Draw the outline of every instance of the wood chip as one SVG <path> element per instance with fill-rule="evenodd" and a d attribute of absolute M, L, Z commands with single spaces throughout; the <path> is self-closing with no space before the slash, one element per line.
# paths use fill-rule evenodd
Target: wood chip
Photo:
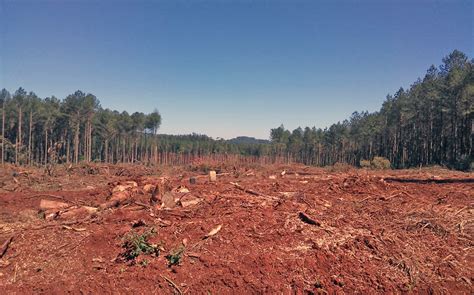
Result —
<path fill-rule="evenodd" d="M 205 239 L 211 237 L 215 235 L 221 230 L 222 226 L 223 225 L 218 225 L 217 227 L 213 229 L 204 237 Z"/>

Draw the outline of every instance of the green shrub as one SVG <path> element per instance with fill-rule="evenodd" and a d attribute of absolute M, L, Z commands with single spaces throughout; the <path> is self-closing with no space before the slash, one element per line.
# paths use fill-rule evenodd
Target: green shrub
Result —
<path fill-rule="evenodd" d="M 368 160 L 361 160 L 360 163 L 361 168 L 371 168 L 371 162 Z"/>
<path fill-rule="evenodd" d="M 383 157 L 374 157 L 374 158 L 371 162 L 371 167 L 374 169 L 389 169 L 391 168 L 391 164 L 389 160 Z"/>
<path fill-rule="evenodd" d="M 361 168 L 380 169 L 389 169 L 391 168 L 391 164 L 389 160 L 383 157 L 374 157 L 373 160 L 369 161 L 370 160 L 361 160 L 360 163 Z"/>

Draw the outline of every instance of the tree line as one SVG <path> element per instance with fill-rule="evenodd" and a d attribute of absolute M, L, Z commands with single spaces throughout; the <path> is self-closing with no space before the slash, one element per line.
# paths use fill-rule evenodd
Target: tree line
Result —
<path fill-rule="evenodd" d="M 0 102 L 2 118 L 1 135 L 1 163 L 9 162 L 21 165 L 60 163 L 72 163 L 97 161 L 106 162 L 132 162 L 140 160 L 148 160 L 156 156 L 157 146 L 155 135 L 161 123 L 161 116 L 157 110 L 147 114 L 137 112 L 131 114 L 101 108 L 100 103 L 96 96 L 77 91 L 61 100 L 53 96 L 40 99 L 34 92 L 28 92 L 21 87 L 12 94 L 4 88 L 0 92 Z"/>
<path fill-rule="evenodd" d="M 95 95 L 78 90 L 61 100 L 53 96 L 40 99 L 34 92 L 28 92 L 21 87 L 12 93 L 3 88 L 0 92 L 0 104 L 2 117 L 0 155 L 1 163 L 14 163 L 18 165 L 41 165 L 61 163 L 95 162 L 112 163 L 143 163 L 147 164 L 176 163 L 187 163 L 196 158 L 213 156 L 213 159 L 221 159 L 215 155 L 238 155 L 259 157 L 267 154 L 270 149 L 268 144 L 256 144 L 244 142 L 234 142 L 221 139 L 215 140 L 205 135 L 196 134 L 184 135 L 157 135 L 162 119 L 160 113 L 156 110 L 148 114 L 137 112 L 131 114 L 102 108 L 99 100 Z"/>
<path fill-rule="evenodd" d="M 402 168 L 437 164 L 459 169 L 468 169 L 473 160 L 474 81 L 473 62 L 462 52 L 455 50 L 443 59 L 439 67 L 431 66 L 423 79 L 419 79 L 406 90 L 401 87 L 393 96 L 389 94 L 378 112 L 354 112 L 350 118 L 324 129 L 312 127 L 300 128 L 290 131 L 282 125 L 269 131 L 271 142 L 244 137 L 231 140 L 215 139 L 201 134 L 179 135 L 157 135 L 162 119 L 157 109 L 148 114 L 137 112 L 131 114 L 102 108 L 99 99 L 92 94 L 77 91 L 61 100 L 55 97 L 40 98 L 33 92 L 28 92 L 21 88 L 12 93 L 3 88 L 0 92 L 1 122 L 1 163 L 15 163 L 19 165 L 39 165 L 59 163 L 99 162 L 110 163 L 187 163 L 196 158 L 226 159 L 231 155 L 260 159 L 262 163 L 295 162 L 319 166 L 332 165 L 338 162 L 359 165 L 361 160 L 370 160 L 376 157 L 384 157 L 390 160 L 394 168 Z"/>
<path fill-rule="evenodd" d="M 455 50 L 443 59 L 439 67 L 431 66 L 422 80 L 418 79 L 407 89 L 400 88 L 394 95 L 388 95 L 380 110 L 376 112 L 354 112 L 350 118 L 324 129 L 318 128 L 297 128 L 291 132 L 282 126 L 271 130 L 272 152 L 287 157 L 289 161 L 294 161 L 312 165 L 331 165 L 337 162 L 359 165 L 361 160 L 369 160 L 377 156 L 389 159 L 395 169 L 436 164 L 458 169 L 472 169 L 473 157 L 474 77 L 473 62 L 462 52 Z"/>

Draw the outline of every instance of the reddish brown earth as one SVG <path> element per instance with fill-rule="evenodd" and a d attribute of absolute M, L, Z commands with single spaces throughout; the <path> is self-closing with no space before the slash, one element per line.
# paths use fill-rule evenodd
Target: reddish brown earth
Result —
<path fill-rule="evenodd" d="M 295 166 L 250 167 L 244 168 L 221 167 L 216 183 L 210 183 L 206 177 L 199 177 L 196 184 L 189 184 L 189 177 L 205 173 L 182 168 L 156 169 L 130 165 L 126 166 L 97 166 L 57 167 L 50 177 L 43 170 L 9 167 L 2 169 L 0 174 L 0 246 L 12 236 L 12 241 L 0 261 L 0 288 L 3 294 L 37 293 L 42 294 L 126 294 L 175 293 L 198 294 L 257 293 L 261 294 L 430 293 L 473 294 L 474 183 L 455 181 L 461 179 L 473 179 L 473 174 L 440 170 L 371 171 L 348 169 L 341 171 Z M 169 209 L 142 206 L 132 202 L 98 212 L 89 217 L 61 217 L 47 221 L 38 214 L 40 199 L 46 199 L 96 207 L 106 201 L 117 184 L 124 181 L 137 181 L 138 189 L 132 199 L 140 204 L 149 204 L 150 194 L 142 191 L 144 184 L 159 184 L 161 175 L 167 177 L 172 187 L 185 186 L 190 192 L 176 195 L 203 199 L 197 204 Z M 149 242 L 163 245 L 159 257 L 140 255 L 134 263 L 116 259 L 123 251 L 123 238 L 140 219 L 144 222 L 134 230 L 141 232 L 152 227 L 157 231 Z M 178 265 L 168 266 L 166 255 L 184 243 L 184 255 Z M 383 181 L 385 177 L 428 179 L 453 179 L 452 183 Z M 202 239 L 220 224 L 220 231 L 208 238 Z M 316 225 L 302 221 L 300 213 L 313 220 Z M 239 189 L 229 182 L 238 183 L 243 189 Z"/>

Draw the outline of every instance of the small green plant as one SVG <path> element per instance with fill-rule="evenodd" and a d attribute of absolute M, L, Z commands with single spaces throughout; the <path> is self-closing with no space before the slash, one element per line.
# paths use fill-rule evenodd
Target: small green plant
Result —
<path fill-rule="evenodd" d="M 132 230 L 123 238 L 123 242 L 122 246 L 125 250 L 122 256 L 127 260 L 133 260 L 142 254 L 154 255 L 159 256 L 159 247 L 155 245 L 149 244 L 148 240 L 151 236 L 155 234 L 154 228 L 145 231 L 141 234 Z"/>
<path fill-rule="evenodd" d="M 170 252 L 166 257 L 170 266 L 173 265 L 179 264 L 180 261 L 185 250 L 185 246 L 184 245 L 180 245 L 175 249 Z"/>

